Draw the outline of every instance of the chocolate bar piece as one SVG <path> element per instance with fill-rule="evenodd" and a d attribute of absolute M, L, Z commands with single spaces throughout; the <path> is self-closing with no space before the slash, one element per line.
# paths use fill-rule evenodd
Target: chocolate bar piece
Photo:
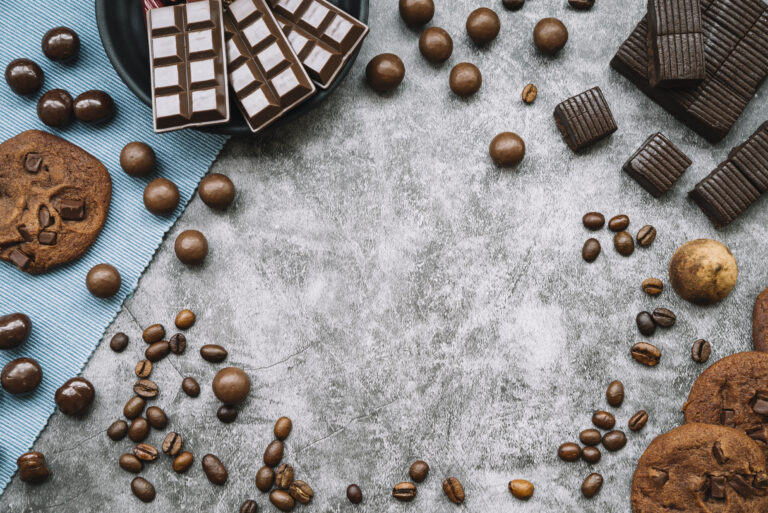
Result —
<path fill-rule="evenodd" d="M 224 18 L 230 82 L 237 98 L 241 112 L 253 132 L 258 132 L 304 101 L 315 93 L 316 89 L 264 0 L 236 0 L 227 7 Z"/>
<path fill-rule="evenodd" d="M 226 71 L 222 5 L 220 0 L 202 0 L 185 4 L 156 8 L 148 11 L 147 20 L 149 37 L 154 119 L 155 131 L 159 133 L 194 126 L 202 126 L 223 123 L 229 121 L 228 81 Z"/>
<path fill-rule="evenodd" d="M 694 87 L 704 80 L 706 72 L 703 31 L 701 17 L 700 0 L 648 0 L 648 49 L 649 55 L 648 66 L 649 82 L 652 87 L 662 87 L 673 88 Z"/>
<path fill-rule="evenodd" d="M 311 77 L 322 89 L 329 88 L 345 64 L 361 45 L 369 30 L 368 26 L 326 0 L 269 0 L 276 17 L 281 24 L 296 53 Z"/>
<path fill-rule="evenodd" d="M 611 66 L 637 86 L 640 90 L 677 118 L 710 142 L 718 142 L 727 134 L 745 109 L 768 73 L 768 6 L 759 0 L 701 0 L 701 6 L 707 68 L 706 78 L 698 87 L 687 89 L 667 89 L 651 87 L 648 74 L 648 27 L 647 18 L 643 18 L 629 37 L 621 46 L 611 62 Z"/>
<path fill-rule="evenodd" d="M 642 145 L 626 162 L 623 167 L 624 172 L 633 178 L 646 190 L 652 195 L 657 198 L 664 194 L 682 175 L 693 162 L 666 137 L 659 132 L 650 136 Z"/>
<path fill-rule="evenodd" d="M 688 194 L 699 206 L 711 220 L 716 228 L 726 226 L 732 222 L 768 190 L 768 122 L 766 122 L 744 143 L 734 148 L 730 153 L 728 159 L 695 186 Z"/>
<path fill-rule="evenodd" d="M 557 126 L 568 146 L 574 151 L 579 151 L 610 135 L 617 130 L 617 126 L 607 103 L 599 87 L 595 87 L 591 89 L 565 100 L 555 108 L 554 115 Z"/>

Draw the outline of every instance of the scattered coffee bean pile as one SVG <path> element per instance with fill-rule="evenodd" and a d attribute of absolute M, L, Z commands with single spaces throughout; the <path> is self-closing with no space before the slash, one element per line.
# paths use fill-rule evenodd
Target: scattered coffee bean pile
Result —
<path fill-rule="evenodd" d="M 608 222 L 609 229 L 615 233 L 613 241 L 614 247 L 620 255 L 627 257 L 633 254 L 635 250 L 635 239 L 626 231 L 631 221 L 627 215 L 622 214 L 614 217 Z M 601 243 L 595 238 L 589 238 L 584 244 L 582 251 L 582 257 L 586 262 L 591 263 L 597 259 L 601 251 Z M 582 221 L 584 227 L 591 231 L 600 231 L 605 225 L 605 216 L 598 212 L 589 212 L 583 216 Z M 645 225 L 638 232 L 636 236 L 637 244 L 642 247 L 648 247 L 653 243 L 656 237 L 656 229 L 650 225 Z"/>

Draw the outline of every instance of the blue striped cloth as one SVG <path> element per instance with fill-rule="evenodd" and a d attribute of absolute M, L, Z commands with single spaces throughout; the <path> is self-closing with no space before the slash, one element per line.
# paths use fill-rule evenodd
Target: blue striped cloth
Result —
<path fill-rule="evenodd" d="M 0 65 L 4 68 L 13 58 L 26 57 L 37 62 L 45 72 L 44 90 L 33 98 L 17 97 L 4 82 L 0 84 L 0 103 L 3 120 L 0 124 L 0 140 L 5 140 L 27 129 L 48 130 L 80 146 L 103 162 L 109 170 L 113 180 L 113 197 L 106 226 L 92 249 L 80 260 L 43 276 L 30 276 L 0 261 L 0 315 L 17 311 L 26 313 L 34 321 L 30 341 L 15 350 L 0 352 L 0 366 L 18 357 L 32 357 L 42 365 L 44 376 L 41 386 L 29 397 L 16 397 L 0 391 L 0 494 L 16 471 L 16 458 L 31 447 L 53 411 L 55 390 L 66 380 L 79 374 L 125 299 L 135 288 L 142 272 L 223 146 L 227 138 L 190 131 L 159 135 L 153 134 L 150 109 L 133 96 L 112 68 L 101 45 L 96 25 L 93 0 L 37 0 L 4 2 L 0 19 Z M 118 108 L 115 119 L 107 125 L 94 127 L 75 122 L 60 131 L 47 129 L 36 117 L 36 103 L 41 93 L 52 88 L 66 88 L 73 96 L 90 89 L 103 89 L 113 96 Z M 142 195 L 147 180 L 131 178 L 119 167 L 119 155 L 123 145 L 134 140 L 145 141 L 155 149 L 160 165 L 155 175 L 169 178 L 179 186 L 182 202 L 173 216 L 159 217 L 149 214 L 143 206 Z M 79 60 L 73 65 L 64 65 L 47 60 L 41 50 L 41 38 L 47 30 L 61 24 L 78 31 L 82 44 Z M 102 262 L 112 263 L 120 270 L 123 282 L 119 295 L 109 300 L 95 299 L 85 289 L 85 277 L 91 266 Z"/>

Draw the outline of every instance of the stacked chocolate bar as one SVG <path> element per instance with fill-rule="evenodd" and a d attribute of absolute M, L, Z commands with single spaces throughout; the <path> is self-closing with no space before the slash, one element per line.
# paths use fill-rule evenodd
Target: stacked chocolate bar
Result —
<path fill-rule="evenodd" d="M 154 123 L 157 132 L 225 123 L 230 119 L 229 88 L 251 130 L 257 133 L 312 96 L 319 88 L 328 88 L 368 34 L 366 25 L 325 0 L 225 0 L 191 0 L 186 3 L 149 9 L 147 13 Z"/>

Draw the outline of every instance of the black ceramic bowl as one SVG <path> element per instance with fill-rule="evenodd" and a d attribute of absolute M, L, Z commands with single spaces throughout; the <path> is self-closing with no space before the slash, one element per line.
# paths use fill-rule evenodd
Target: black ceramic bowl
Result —
<path fill-rule="evenodd" d="M 142 2 L 138 0 L 96 0 L 96 14 L 99 31 L 107 55 L 118 74 L 130 89 L 147 105 L 151 105 L 151 80 L 149 70 L 149 51 Z M 318 105 L 331 94 L 348 72 L 356 58 L 356 53 L 349 60 L 332 85 L 326 90 L 319 89 L 314 96 L 288 113 L 271 126 L 277 126 L 295 120 Z M 233 100 L 231 104 L 231 118 L 228 124 L 209 126 L 204 131 L 233 135 L 252 134 Z M 365 23 L 368 18 L 369 0 L 328 0 Z"/>

